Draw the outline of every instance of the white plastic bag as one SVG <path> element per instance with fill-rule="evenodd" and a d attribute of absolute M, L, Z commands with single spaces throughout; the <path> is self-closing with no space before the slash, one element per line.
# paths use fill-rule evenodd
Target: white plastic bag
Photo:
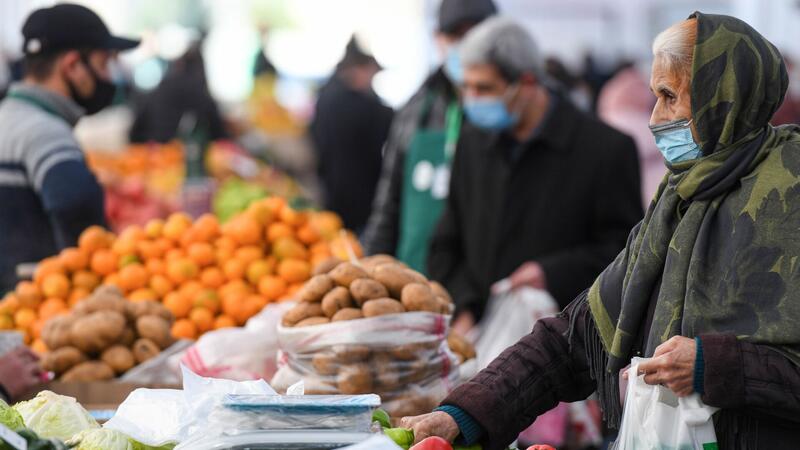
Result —
<path fill-rule="evenodd" d="M 487 312 L 480 325 L 480 333 L 476 343 L 476 352 L 479 371 L 485 368 L 506 349 L 531 332 L 535 324 L 539 319 L 555 315 L 558 311 L 558 305 L 546 291 L 524 287 L 510 291 L 501 292 L 491 297 L 488 303 Z"/>
<path fill-rule="evenodd" d="M 629 375 L 621 427 L 617 440 L 613 448 L 617 450 L 702 450 L 716 447 L 716 438 L 712 416 L 718 409 L 703 404 L 698 394 L 680 398 L 667 388 L 659 385 L 649 385 L 644 382 L 644 375 L 637 375 L 639 364 L 648 359 L 634 358 L 628 371 Z"/>
<path fill-rule="evenodd" d="M 241 328 L 225 328 L 204 334 L 193 346 L 189 347 L 179 360 L 197 375 L 234 380 L 271 379 L 277 369 L 276 362 L 278 348 L 277 327 L 285 311 L 295 305 L 291 302 L 270 304 L 254 316 Z"/>

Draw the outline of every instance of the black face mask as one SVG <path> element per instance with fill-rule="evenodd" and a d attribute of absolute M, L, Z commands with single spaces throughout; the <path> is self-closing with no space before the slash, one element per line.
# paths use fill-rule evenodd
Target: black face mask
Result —
<path fill-rule="evenodd" d="M 116 91 L 116 85 L 108 80 L 101 79 L 91 65 L 86 55 L 82 55 L 81 59 L 94 81 L 95 85 L 94 92 L 88 97 L 82 97 L 69 79 L 67 83 L 72 98 L 76 103 L 86 110 L 87 115 L 91 115 L 96 113 L 112 104 Z"/>

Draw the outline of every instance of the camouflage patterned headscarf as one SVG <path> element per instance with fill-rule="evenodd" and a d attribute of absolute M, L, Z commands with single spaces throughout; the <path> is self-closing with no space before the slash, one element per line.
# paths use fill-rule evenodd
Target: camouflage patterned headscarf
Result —
<path fill-rule="evenodd" d="M 800 191 L 800 129 L 794 126 L 775 128 L 767 123 L 782 102 L 788 83 L 787 73 L 779 51 L 746 23 L 729 16 L 694 13 L 699 28 L 692 67 L 691 97 L 692 115 L 698 131 L 703 158 L 672 165 L 642 221 L 631 233 L 626 248 L 596 281 L 587 294 L 592 319 L 603 348 L 594 354 L 607 360 L 592 364 L 614 374 L 629 363 L 634 344 L 644 325 L 651 298 L 657 299 L 651 327 L 646 337 L 645 356 L 651 356 L 658 345 L 675 335 L 692 337 L 705 333 L 732 333 L 745 341 L 773 346 L 800 366 Z M 616 391 L 615 383 L 605 383 L 605 391 Z"/>

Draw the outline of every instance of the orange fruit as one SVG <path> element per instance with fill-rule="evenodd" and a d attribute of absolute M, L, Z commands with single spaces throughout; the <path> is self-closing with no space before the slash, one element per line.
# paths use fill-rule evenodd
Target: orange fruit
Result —
<path fill-rule="evenodd" d="M 243 307 L 244 301 L 249 294 L 245 292 L 230 292 L 222 297 L 221 308 L 223 314 L 233 318 L 239 317 L 241 314 L 239 310 Z"/>
<path fill-rule="evenodd" d="M 31 344 L 30 346 L 31 350 L 41 356 L 48 352 L 49 350 L 43 340 L 39 338 L 36 338 Z"/>
<path fill-rule="evenodd" d="M 147 260 L 160 258 L 163 256 L 164 252 L 161 247 L 157 242 L 153 241 L 149 241 L 145 240 L 137 243 L 137 249 L 138 253 L 145 261 Z"/>
<path fill-rule="evenodd" d="M 218 291 L 219 295 L 223 298 L 236 294 L 244 294 L 246 295 L 252 293 L 252 288 L 244 281 L 240 279 L 230 281 L 221 287 Z"/>
<path fill-rule="evenodd" d="M 301 226 L 306 223 L 307 219 L 307 214 L 302 211 L 298 211 L 288 206 L 282 208 L 279 214 L 281 221 L 291 226 L 296 227 Z"/>
<path fill-rule="evenodd" d="M 185 318 L 180 319 L 176 320 L 171 329 L 171 333 L 174 338 L 179 339 L 186 339 L 193 340 L 198 337 L 198 332 L 197 327 L 194 322 L 190 320 Z"/>
<path fill-rule="evenodd" d="M 42 299 L 42 295 L 38 286 L 32 282 L 28 281 L 20 281 L 15 288 L 15 294 L 20 306 L 30 308 L 34 308 L 39 305 Z"/>
<path fill-rule="evenodd" d="M 273 301 L 276 300 L 286 293 L 287 289 L 287 284 L 282 277 L 274 276 L 266 276 L 259 281 L 258 286 L 258 292 L 269 301 Z"/>
<path fill-rule="evenodd" d="M 241 279 L 245 276 L 246 268 L 246 264 L 240 260 L 236 259 L 231 259 L 224 264 L 223 271 L 228 281 L 232 281 L 234 280 Z"/>
<path fill-rule="evenodd" d="M 167 265 L 163 260 L 159 259 L 149 259 L 145 261 L 145 267 L 147 271 L 150 276 L 159 275 L 166 275 L 166 269 Z"/>
<path fill-rule="evenodd" d="M 158 300 L 158 297 L 154 291 L 148 288 L 141 288 L 132 292 L 128 295 L 128 299 L 135 302 L 137 301 Z"/>
<path fill-rule="evenodd" d="M 190 311 L 189 318 L 196 326 L 198 331 L 201 333 L 204 333 L 212 329 L 213 329 L 214 320 L 214 316 L 211 311 L 205 308 L 201 307 L 195 307 Z"/>
<path fill-rule="evenodd" d="M 158 238 L 155 242 L 161 250 L 163 255 L 164 254 L 165 254 L 170 250 L 174 248 L 174 245 L 172 241 L 166 238 L 161 237 L 163 238 Z"/>
<path fill-rule="evenodd" d="M 332 255 L 328 254 L 313 254 L 310 259 L 310 263 L 312 268 L 315 268 L 321 264 L 326 262 L 332 259 Z"/>
<path fill-rule="evenodd" d="M 125 266 L 118 272 L 118 276 L 120 287 L 125 291 L 133 291 L 145 287 L 148 282 L 148 273 L 144 266 L 139 263 L 132 263 Z"/>
<path fill-rule="evenodd" d="M 164 298 L 167 294 L 173 291 L 174 286 L 170 279 L 164 275 L 157 274 L 150 277 L 148 284 L 149 288 L 160 298 Z"/>
<path fill-rule="evenodd" d="M 14 315 L 14 322 L 17 329 L 22 330 L 28 330 L 38 318 L 36 311 L 30 308 L 20 308 Z"/>
<path fill-rule="evenodd" d="M 254 219 L 245 215 L 240 215 L 233 218 L 229 223 L 225 225 L 227 234 L 234 238 L 240 245 L 252 245 L 257 244 L 261 241 L 262 231 L 261 225 Z"/>
<path fill-rule="evenodd" d="M 101 227 L 96 225 L 94 225 L 89 227 L 81 233 L 78 242 L 78 247 L 88 253 L 92 253 L 98 250 L 110 247 L 111 243 L 111 234 Z"/>
<path fill-rule="evenodd" d="M 202 284 L 195 280 L 190 280 L 185 283 L 179 287 L 178 292 L 185 298 L 192 302 L 194 301 L 194 299 L 204 288 Z"/>
<path fill-rule="evenodd" d="M 14 321 L 12 315 L 3 313 L 5 314 L 0 314 L 0 331 L 8 331 L 14 329 Z"/>
<path fill-rule="evenodd" d="M 121 269 L 131 264 L 136 264 L 141 262 L 139 258 L 134 254 L 126 254 L 119 257 L 118 268 Z"/>
<path fill-rule="evenodd" d="M 171 311 L 177 320 L 188 316 L 190 311 L 192 310 L 192 301 L 176 292 L 171 292 L 164 297 L 164 307 Z"/>
<path fill-rule="evenodd" d="M 166 251 L 165 255 L 164 260 L 168 262 L 173 261 L 184 258 L 185 256 L 185 252 L 181 249 L 177 248 L 173 248 Z"/>
<path fill-rule="evenodd" d="M 195 243 L 202 242 L 200 234 L 198 230 L 192 226 L 187 230 L 183 234 L 179 242 L 181 247 L 188 249 L 188 247 Z"/>
<path fill-rule="evenodd" d="M 239 310 L 240 317 L 236 317 L 238 322 L 244 324 L 252 317 L 263 309 L 267 302 L 264 298 L 257 295 L 252 295 L 245 298 L 241 308 Z"/>
<path fill-rule="evenodd" d="M 89 257 L 86 252 L 78 248 L 65 248 L 59 255 L 60 260 L 66 269 L 71 272 L 75 272 L 87 268 L 89 263 Z"/>
<path fill-rule="evenodd" d="M 197 231 L 201 241 L 206 242 L 210 242 L 218 236 L 220 232 L 220 225 L 216 216 L 212 214 L 203 214 L 195 222 L 193 226 Z"/>
<path fill-rule="evenodd" d="M 131 240 L 135 242 L 143 240 L 147 238 L 145 230 L 141 226 L 133 224 L 127 227 L 120 233 L 117 240 Z"/>
<path fill-rule="evenodd" d="M 164 306 L 171 311 L 174 316 L 178 319 L 181 319 L 187 317 L 192 308 L 192 302 L 187 298 L 176 292 L 171 292 L 164 297 L 163 302 Z"/>
<path fill-rule="evenodd" d="M 92 255 L 90 263 L 91 270 L 99 275 L 103 276 L 108 275 L 117 270 L 118 266 L 118 258 L 111 250 L 103 249 L 98 250 Z"/>
<path fill-rule="evenodd" d="M 237 242 L 233 238 L 229 236 L 221 236 L 214 241 L 214 245 L 217 250 L 224 249 L 232 251 L 236 249 L 238 246 Z"/>
<path fill-rule="evenodd" d="M 56 273 L 62 274 L 66 272 L 66 269 L 61 261 L 58 257 L 48 257 L 38 263 L 35 270 L 33 280 L 35 283 L 40 284 L 44 278 L 48 275 Z"/>
<path fill-rule="evenodd" d="M 119 288 L 119 281 L 118 276 L 116 273 L 112 273 L 103 278 L 102 285 L 111 285 L 115 286 Z"/>
<path fill-rule="evenodd" d="M 199 268 L 195 262 L 187 258 L 181 258 L 167 263 L 167 274 L 172 281 L 177 284 L 181 284 L 198 276 L 199 272 Z"/>
<path fill-rule="evenodd" d="M 237 325 L 236 321 L 231 317 L 226 315 L 222 315 L 217 317 L 214 321 L 213 329 L 218 329 L 232 327 L 236 327 Z"/>
<path fill-rule="evenodd" d="M 213 264 L 215 261 L 215 254 L 213 246 L 206 242 L 197 242 L 190 245 L 187 252 L 189 258 L 195 261 L 199 266 L 204 267 Z"/>
<path fill-rule="evenodd" d="M 291 226 L 287 224 L 280 222 L 275 222 L 267 227 L 266 235 L 268 242 L 272 243 L 283 237 L 293 237 L 294 232 Z"/>
<path fill-rule="evenodd" d="M 269 262 L 263 259 L 259 259 L 250 263 L 247 268 L 246 275 L 247 280 L 254 286 L 258 285 L 260 279 L 272 273 L 273 268 Z"/>
<path fill-rule="evenodd" d="M 59 298 L 49 298 L 42 303 L 39 308 L 38 313 L 40 319 L 44 320 L 48 320 L 56 315 L 67 314 L 69 310 L 67 303 L 63 300 Z"/>
<path fill-rule="evenodd" d="M 308 262 L 301 260 L 288 258 L 280 262 L 277 270 L 279 275 L 288 283 L 296 283 L 305 281 L 309 278 L 311 270 L 310 265 Z"/>
<path fill-rule="evenodd" d="M 127 238 L 120 237 L 114 241 L 110 249 L 115 253 L 119 255 L 132 255 L 136 253 L 137 249 L 137 241 L 129 237 Z"/>
<path fill-rule="evenodd" d="M 70 308 L 74 307 L 77 303 L 91 295 L 91 291 L 80 287 L 75 287 L 70 294 L 68 298 L 67 303 Z"/>
<path fill-rule="evenodd" d="M 311 245 L 319 241 L 321 237 L 314 227 L 309 224 L 305 224 L 298 229 L 296 234 L 299 241 L 306 245 Z"/>
<path fill-rule="evenodd" d="M 245 264 L 248 265 L 253 262 L 264 257 L 264 252 L 262 247 L 256 246 L 244 246 L 237 249 L 234 254 L 235 258 L 241 261 Z"/>
<path fill-rule="evenodd" d="M 81 288 L 91 292 L 98 286 L 100 285 L 101 280 L 98 274 L 85 270 L 80 271 L 76 272 L 72 275 L 72 285 L 76 288 Z"/>
<path fill-rule="evenodd" d="M 188 231 L 192 224 L 192 219 L 188 214 L 182 213 L 174 213 L 169 216 L 162 229 L 162 235 L 167 238 L 175 242 L 180 242 L 181 239 L 184 233 Z"/>
<path fill-rule="evenodd" d="M 145 225 L 144 231 L 146 236 L 151 239 L 155 239 L 161 237 L 165 222 L 161 219 L 156 218 L 148 221 Z"/>
<path fill-rule="evenodd" d="M 70 288 L 70 280 L 65 274 L 50 274 L 43 279 L 42 284 L 42 293 L 45 298 L 50 297 L 67 298 Z"/>
<path fill-rule="evenodd" d="M 3 299 L 0 303 L 0 314 L 12 315 L 18 310 L 22 307 L 19 299 L 16 295 L 12 293 L 8 293 Z"/>
<path fill-rule="evenodd" d="M 284 207 L 286 207 L 287 203 L 285 199 L 279 196 L 273 196 L 260 200 L 272 211 L 274 215 L 279 215 Z"/>
<path fill-rule="evenodd" d="M 276 257 L 279 260 L 289 258 L 306 260 L 308 257 L 308 251 L 302 244 L 292 237 L 281 237 L 272 243 L 272 255 Z"/>
<path fill-rule="evenodd" d="M 286 295 L 290 297 L 294 297 L 297 292 L 301 289 L 303 288 L 304 284 L 303 282 L 296 282 L 298 283 L 293 283 L 288 286 L 287 288 Z"/>
<path fill-rule="evenodd" d="M 210 267 L 203 269 L 200 275 L 200 281 L 203 286 L 213 289 L 217 289 L 221 287 L 226 281 L 225 274 L 220 268 L 216 267 Z"/>
<path fill-rule="evenodd" d="M 213 313 L 211 314 L 216 314 L 219 312 L 221 304 L 219 297 L 216 291 L 209 289 L 203 289 L 195 295 L 193 299 L 193 307 L 201 307 L 207 309 Z"/>
<path fill-rule="evenodd" d="M 275 214 L 268 204 L 261 200 L 258 200 L 251 203 L 246 209 L 245 214 L 257 221 L 260 225 L 265 226 L 273 222 L 275 218 Z"/>

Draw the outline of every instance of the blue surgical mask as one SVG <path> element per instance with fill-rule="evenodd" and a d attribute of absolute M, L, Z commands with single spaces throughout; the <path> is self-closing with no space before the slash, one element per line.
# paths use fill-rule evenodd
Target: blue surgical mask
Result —
<path fill-rule="evenodd" d="M 509 112 L 503 95 L 502 96 L 490 97 L 465 98 L 463 107 L 466 116 L 469 121 L 478 127 L 491 131 L 499 131 L 511 128 L 516 125 L 519 119 L 518 114 Z"/>
<path fill-rule="evenodd" d="M 656 145 L 663 155 L 667 162 L 674 164 L 679 162 L 691 160 L 699 158 L 702 154 L 700 148 L 694 140 L 691 131 L 691 120 L 685 119 L 679 120 L 660 125 L 650 126 L 651 131 L 654 136 Z"/>
<path fill-rule="evenodd" d="M 443 67 L 444 72 L 453 84 L 460 85 L 463 83 L 463 67 L 462 69 L 459 53 L 459 45 L 451 45 L 448 50 L 445 59 Z"/>

